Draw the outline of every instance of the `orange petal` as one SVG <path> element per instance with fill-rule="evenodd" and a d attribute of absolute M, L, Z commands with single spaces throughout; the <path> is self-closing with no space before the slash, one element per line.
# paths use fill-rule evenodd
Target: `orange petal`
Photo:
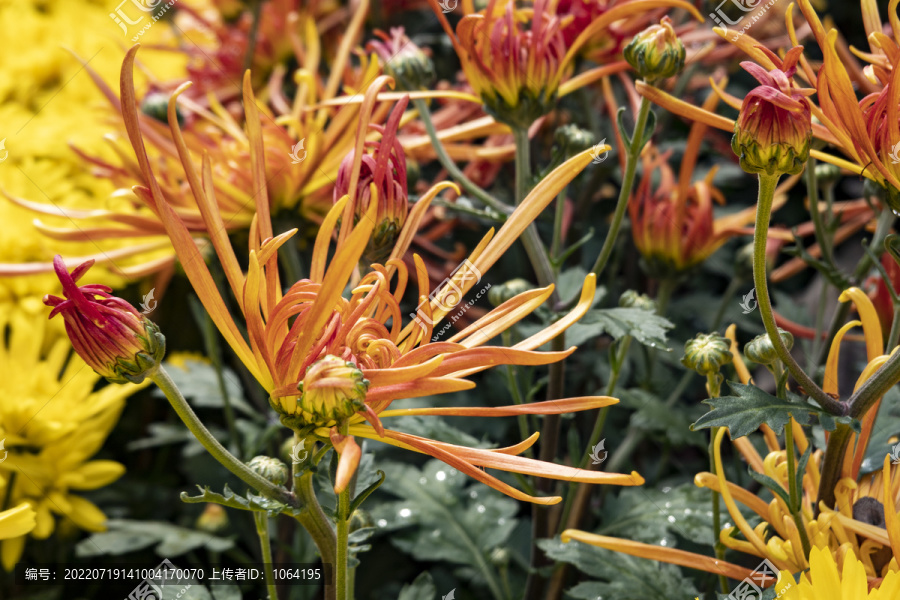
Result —
<path fill-rule="evenodd" d="M 427 415 L 470 416 L 497 417 L 530 414 L 563 414 L 610 406 L 619 402 L 616 398 L 601 396 L 588 396 L 523 404 L 498 407 L 438 407 L 388 410 L 379 414 L 383 418 L 397 416 Z"/>
<path fill-rule="evenodd" d="M 353 436 L 342 436 L 334 429 L 332 428 L 331 439 L 335 449 L 339 455 L 339 460 L 335 479 L 334 490 L 336 494 L 340 494 L 346 489 L 357 469 L 361 456 L 361 450 Z"/>
<path fill-rule="evenodd" d="M 718 575 L 722 575 L 735 580 L 742 580 L 753 574 L 749 569 L 710 557 L 672 548 L 665 548 L 649 544 L 594 534 L 574 529 L 566 529 L 561 535 L 561 542 L 567 543 L 573 540 L 625 554 L 665 563 L 701 570 Z"/>

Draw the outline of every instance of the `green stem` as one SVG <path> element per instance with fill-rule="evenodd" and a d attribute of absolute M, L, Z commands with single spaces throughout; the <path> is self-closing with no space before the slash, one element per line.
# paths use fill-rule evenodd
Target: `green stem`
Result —
<path fill-rule="evenodd" d="M 277 486 L 253 471 L 221 445 L 203 424 L 194 412 L 161 364 L 150 378 L 164 393 L 175 411 L 195 437 L 213 457 L 232 473 L 252 488 L 269 498 L 291 507 L 298 507 L 297 498 L 281 486 Z"/>
<path fill-rule="evenodd" d="M 456 165 L 446 152 L 439 138 L 430 114 L 427 103 L 422 99 L 414 99 L 412 101 L 424 125 L 438 160 L 452 178 L 460 183 L 465 190 L 495 210 L 504 214 L 510 214 L 512 209 L 492 196 L 468 178 Z"/>
<path fill-rule="evenodd" d="M 353 600 L 349 594 L 348 551 L 350 498 L 350 488 L 349 486 L 338 495 L 337 528 L 336 536 L 337 540 L 336 551 L 336 578 L 337 600 Z"/>
<path fill-rule="evenodd" d="M 302 464 L 294 463 L 292 467 L 293 485 L 293 492 L 301 502 L 301 510 L 296 513 L 295 517 L 307 531 L 316 545 L 322 558 L 323 563 L 333 568 L 336 560 L 336 534 L 327 516 L 322 509 L 316 497 L 313 485 L 314 472 L 310 470 L 304 470 Z M 309 442 L 295 432 L 293 444 L 304 443 L 304 450 L 312 457 L 314 442 Z M 325 600 L 336 600 L 335 584 L 326 582 L 324 588 Z"/>
<path fill-rule="evenodd" d="M 591 271 L 598 276 L 606 266 L 616 241 L 632 190 L 638 161 L 643 145 L 644 135 L 651 107 L 651 103 L 646 97 L 642 97 L 638 114 L 635 124 L 630 147 L 626 159 L 626 166 L 620 191 L 611 226 L 597 259 Z"/>
<path fill-rule="evenodd" d="M 264 0 L 254 0 L 251 4 L 252 20 L 248 38 L 248 44 L 243 63 L 243 72 L 251 69 L 253 61 L 253 57 L 256 48 L 261 16 L 262 5 Z"/>
<path fill-rule="evenodd" d="M 267 513 L 263 512 L 254 512 L 254 518 L 256 526 L 256 530 L 260 541 L 266 585 L 268 592 L 268 600 L 278 600 L 278 595 L 273 572 L 274 567 L 273 563 Z"/>
<path fill-rule="evenodd" d="M 810 211 L 814 227 L 815 237 L 820 247 L 822 255 L 822 260 L 832 268 L 836 268 L 833 262 L 832 240 L 829 236 L 819 208 L 818 189 L 815 165 L 815 159 L 810 158 L 806 166 L 807 188 L 809 197 Z"/>
<path fill-rule="evenodd" d="M 801 540 L 804 556 L 809 556 L 811 547 L 806 528 L 803 522 L 801 513 L 802 509 L 799 486 L 796 475 L 796 460 L 794 452 L 793 427 L 793 420 L 791 417 L 788 421 L 785 427 L 785 444 L 787 459 L 788 473 L 790 509 Z"/>
<path fill-rule="evenodd" d="M 846 407 L 826 394 L 801 368 L 785 346 L 778 332 L 767 287 L 766 264 L 766 246 L 768 229 L 775 189 L 780 175 L 768 175 L 762 172 L 759 176 L 759 197 L 757 205 L 756 224 L 754 239 L 753 268 L 754 282 L 759 310 L 767 333 L 778 356 L 787 367 L 791 374 L 807 394 L 815 400 L 822 408 L 835 415 L 846 415 Z"/>
<path fill-rule="evenodd" d="M 546 287 L 555 283 L 555 274 L 546 249 L 541 241 L 535 224 L 531 223 L 522 234 L 521 239 L 540 285 Z M 517 207 L 524 200 L 529 191 L 531 178 L 530 149 L 530 142 L 527 129 L 514 127 L 513 131 L 516 149 L 515 158 L 515 198 Z M 551 305 L 555 306 L 559 300 L 555 288 L 551 300 Z"/>

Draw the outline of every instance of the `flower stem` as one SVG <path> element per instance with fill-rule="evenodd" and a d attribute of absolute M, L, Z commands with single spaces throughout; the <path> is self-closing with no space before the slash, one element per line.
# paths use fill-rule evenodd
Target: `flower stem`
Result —
<path fill-rule="evenodd" d="M 785 427 L 785 445 L 787 458 L 790 508 L 802 545 L 804 556 L 809 556 L 811 548 L 810 543 L 806 529 L 802 519 L 802 508 L 796 470 L 796 460 L 794 452 L 793 425 L 794 418 L 790 418 Z"/>
<path fill-rule="evenodd" d="M 269 534 L 268 519 L 267 513 L 263 512 L 254 512 L 254 518 L 256 526 L 256 530 L 260 541 L 267 591 L 268 589 L 268 600 L 278 600 L 278 595 L 273 572 L 274 567 L 272 558 L 271 543 Z"/>
<path fill-rule="evenodd" d="M 607 264 L 618 236 L 633 186 L 637 165 L 643 145 L 644 135 L 651 107 L 651 103 L 647 98 L 642 96 L 639 109 L 626 159 L 626 166 L 620 191 L 611 226 L 597 259 L 591 271 L 598 277 Z"/>
<path fill-rule="evenodd" d="M 274 484 L 253 471 L 221 445 L 203 424 L 188 403 L 164 368 L 160 365 L 151 376 L 151 380 L 162 390 L 178 415 L 195 437 L 213 457 L 232 473 L 252 488 L 269 498 L 291 507 L 297 507 L 297 500 L 295 496 L 282 487 Z"/>
<path fill-rule="evenodd" d="M 495 210 L 504 214 L 510 214 L 512 209 L 492 196 L 468 178 L 456 165 L 446 152 L 438 136 L 429 111 L 427 103 L 422 99 L 414 99 L 412 101 L 423 123 L 439 162 L 454 180 L 458 181 L 465 190 Z"/>
<path fill-rule="evenodd" d="M 779 358 L 787 367 L 791 374 L 802 387 L 805 393 L 814 399 L 822 408 L 835 415 L 846 415 L 846 407 L 826 394 L 802 369 L 787 349 L 778 332 L 767 287 L 766 264 L 766 246 L 768 229 L 775 189 L 780 175 L 769 175 L 762 173 L 759 176 L 759 197 L 757 205 L 756 224 L 754 239 L 753 266 L 754 284 L 760 313 L 767 333 Z"/>
<path fill-rule="evenodd" d="M 531 223 L 522 234 L 521 239 L 540 285 L 545 287 L 555 283 L 554 270 L 552 266 L 546 249 L 541 241 L 535 224 Z M 516 149 L 515 158 L 515 197 L 517 207 L 527 195 L 529 190 L 531 177 L 530 150 L 530 142 L 527 129 L 523 128 L 514 128 L 513 131 Z M 550 302 L 555 306 L 558 302 L 558 296 L 555 288 Z"/>
<path fill-rule="evenodd" d="M 295 517 L 310 535 L 317 547 L 324 564 L 334 566 L 336 558 L 336 534 L 327 516 L 322 509 L 315 495 L 313 484 L 313 470 L 303 470 L 302 464 L 294 463 L 292 467 L 293 483 L 293 492 L 302 502 L 300 511 L 296 513 Z M 326 581 L 324 588 L 325 600 L 336 600 L 336 594 L 335 585 Z M 309 456 L 313 455 L 311 447 L 315 443 L 310 444 L 295 432 L 294 445 L 302 443 Z"/>

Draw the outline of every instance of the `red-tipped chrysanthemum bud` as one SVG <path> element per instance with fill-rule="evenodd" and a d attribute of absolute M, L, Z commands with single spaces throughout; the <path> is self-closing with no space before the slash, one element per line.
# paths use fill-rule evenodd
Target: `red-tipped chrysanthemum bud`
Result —
<path fill-rule="evenodd" d="M 762 48 L 778 67 L 768 72 L 761 67 L 746 60 L 740 65 L 762 84 L 745 96 L 732 140 L 732 149 L 740 158 L 741 167 L 749 173 L 765 173 L 769 175 L 794 174 L 801 172 L 809 156 L 812 128 L 810 107 L 807 97 L 815 91 L 796 87 L 791 80 L 803 48 L 799 45 L 789 51 L 782 62 L 776 55 Z"/>
<path fill-rule="evenodd" d="M 683 45 L 675 32 L 670 17 L 663 17 L 660 23 L 649 27 L 636 35 L 624 50 L 623 55 L 626 60 L 642 79 L 650 83 L 676 75 L 683 69 L 686 53 Z"/>
<path fill-rule="evenodd" d="M 373 150 L 362 155 L 356 190 L 357 197 L 354 223 L 367 212 L 371 198 L 370 184 L 374 183 L 378 194 L 377 224 L 364 254 L 365 261 L 381 262 L 390 255 L 408 214 L 407 163 L 405 153 L 397 137 L 397 129 L 408 99 L 404 96 L 393 110 L 385 126 L 369 125 L 383 134 L 381 140 L 367 142 L 366 147 Z M 351 151 L 340 164 L 334 191 L 334 201 L 338 202 L 343 196 L 349 194 L 352 180 L 355 151 Z"/>
<path fill-rule="evenodd" d="M 434 66 L 431 58 L 406 35 L 403 26 L 390 29 L 390 36 L 379 30 L 373 32 L 382 40 L 373 40 L 367 43 L 367 50 L 376 52 L 381 62 L 385 73 L 395 79 L 398 90 L 410 92 L 428 89 L 436 78 Z"/>
<path fill-rule="evenodd" d="M 75 350 L 84 361 L 100 375 L 114 383 L 139 382 L 155 371 L 165 353 L 165 339 L 156 326 L 126 301 L 112 295 L 109 287 L 98 284 L 77 286 L 76 281 L 82 277 L 93 264 L 93 260 L 80 264 L 69 274 L 60 255 L 54 257 L 54 268 L 62 285 L 64 298 L 46 294 L 44 303 L 53 308 L 50 319 L 59 314 L 63 316 L 67 333 Z"/>

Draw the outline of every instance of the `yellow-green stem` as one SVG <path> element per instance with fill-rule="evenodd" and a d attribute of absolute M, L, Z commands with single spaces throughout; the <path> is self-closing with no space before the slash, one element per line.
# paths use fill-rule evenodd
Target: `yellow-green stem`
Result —
<path fill-rule="evenodd" d="M 256 531 L 260 541 L 263 563 L 263 567 L 268 595 L 269 600 L 278 600 L 277 588 L 275 584 L 271 546 L 268 523 L 268 515 L 264 512 L 253 512 L 256 527 Z"/>
<path fill-rule="evenodd" d="M 353 600 L 349 595 L 349 583 L 348 562 L 349 554 L 348 550 L 349 528 L 350 488 L 349 486 L 338 495 L 338 506 L 336 523 L 337 527 L 336 564 L 335 572 L 337 600 Z"/>
<path fill-rule="evenodd" d="M 294 516 L 307 531 L 319 550 L 323 563 L 333 571 L 336 558 L 336 534 L 327 516 L 322 509 L 316 497 L 313 484 L 314 471 L 310 470 L 304 470 L 302 463 L 293 463 L 292 468 L 293 492 L 301 503 L 301 510 Z M 312 457 L 315 443 L 304 439 L 295 433 L 294 438 L 294 445 L 303 444 L 308 456 Z M 326 581 L 324 588 L 325 600 L 336 600 L 336 589 L 334 583 Z"/>
<path fill-rule="evenodd" d="M 805 393 L 814 399 L 822 408 L 835 415 L 845 415 L 846 411 L 843 405 L 826 394 L 802 369 L 787 349 L 778 332 L 767 287 L 766 264 L 766 246 L 768 229 L 775 189 L 780 175 L 759 174 L 759 190 L 754 241 L 753 264 L 754 283 L 758 305 L 764 326 L 778 357 L 788 369 L 793 377 L 802 387 Z"/>
<path fill-rule="evenodd" d="M 591 271 L 598 277 L 607 264 L 618 236 L 633 186 L 637 165 L 643 145 L 644 135 L 651 107 L 650 101 L 646 97 L 642 97 L 626 161 L 626 166 L 620 191 L 611 226 L 597 259 Z"/>

